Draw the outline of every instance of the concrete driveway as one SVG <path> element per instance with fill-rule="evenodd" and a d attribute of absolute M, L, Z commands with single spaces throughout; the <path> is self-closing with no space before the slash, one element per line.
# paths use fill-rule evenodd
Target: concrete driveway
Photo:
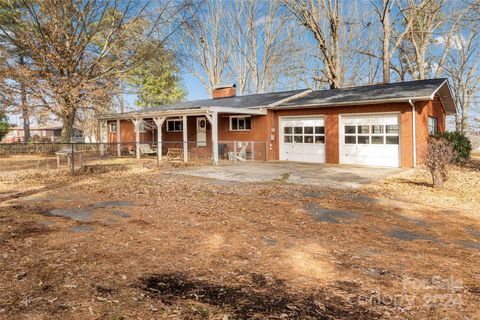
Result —
<path fill-rule="evenodd" d="M 398 168 L 369 167 L 363 166 L 321 164 L 313 164 L 290 162 L 238 162 L 234 164 L 224 164 L 216 166 L 197 167 L 176 169 L 169 172 L 171 173 L 208 178 L 226 181 L 241 182 L 260 182 L 264 183 L 273 182 L 282 182 L 306 185 L 321 186 L 336 188 L 355 188 L 384 178 L 404 171 Z"/>

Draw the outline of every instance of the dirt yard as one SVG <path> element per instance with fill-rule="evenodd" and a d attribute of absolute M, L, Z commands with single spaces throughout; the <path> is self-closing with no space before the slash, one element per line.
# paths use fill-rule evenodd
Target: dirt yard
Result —
<path fill-rule="evenodd" d="M 480 319 L 480 161 L 474 159 L 467 168 L 456 169 L 443 191 L 430 189 L 428 178 L 421 170 L 411 171 L 353 190 L 344 190 L 288 184 L 280 180 L 273 183 L 239 183 L 178 175 L 147 165 L 104 173 L 73 176 L 34 176 L 18 181 L 3 182 L 0 191 L 0 319 L 280 319 L 370 319 L 375 318 L 422 319 Z"/>

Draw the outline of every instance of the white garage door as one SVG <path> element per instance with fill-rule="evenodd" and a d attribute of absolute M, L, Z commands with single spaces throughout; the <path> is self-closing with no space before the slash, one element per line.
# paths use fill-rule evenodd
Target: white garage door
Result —
<path fill-rule="evenodd" d="M 399 167 L 400 163 L 399 135 L 400 131 L 399 120 L 399 114 L 378 114 L 374 115 L 354 115 L 356 116 L 344 115 L 341 116 L 340 134 L 340 162 L 346 164 L 355 164 L 379 166 Z"/>
<path fill-rule="evenodd" d="M 325 134 L 324 117 L 292 118 L 282 118 L 280 122 L 280 160 L 297 161 L 304 162 L 325 163 Z"/>

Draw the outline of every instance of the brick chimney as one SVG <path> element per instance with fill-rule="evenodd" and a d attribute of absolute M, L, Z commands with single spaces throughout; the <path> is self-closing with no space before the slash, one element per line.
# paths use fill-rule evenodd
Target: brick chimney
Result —
<path fill-rule="evenodd" d="M 235 83 L 230 85 L 223 85 L 215 86 L 212 90 L 212 98 L 215 99 L 233 97 L 237 96 L 236 95 L 236 87 Z"/>

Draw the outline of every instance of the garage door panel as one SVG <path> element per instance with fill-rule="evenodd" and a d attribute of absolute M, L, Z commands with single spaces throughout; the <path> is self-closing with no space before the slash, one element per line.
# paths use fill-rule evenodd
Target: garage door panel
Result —
<path fill-rule="evenodd" d="M 347 164 L 354 164 L 398 167 L 400 162 L 399 157 L 400 144 L 387 144 L 387 141 L 398 139 L 399 131 L 399 114 L 370 114 L 368 115 L 341 115 L 340 132 L 340 162 Z M 345 143 L 346 138 L 351 143 Z"/>
<path fill-rule="evenodd" d="M 280 160 L 321 163 L 325 162 L 325 145 L 319 142 L 325 140 L 324 135 L 324 117 L 300 117 L 298 118 L 282 118 L 280 124 L 280 132 L 281 136 L 280 141 Z"/>

